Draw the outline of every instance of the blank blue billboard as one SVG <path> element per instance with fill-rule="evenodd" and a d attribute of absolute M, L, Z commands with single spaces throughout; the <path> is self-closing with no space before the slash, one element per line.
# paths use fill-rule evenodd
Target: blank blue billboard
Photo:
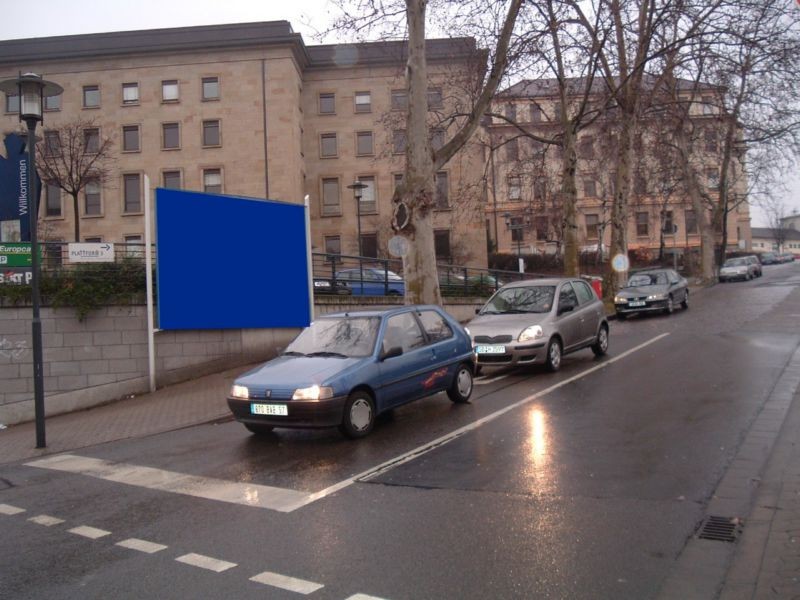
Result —
<path fill-rule="evenodd" d="M 305 216 L 305 206 L 263 200 L 158 188 L 156 192 L 156 233 L 158 328 L 163 329 L 210 329 L 303 327 L 309 324 L 311 315 Z"/>

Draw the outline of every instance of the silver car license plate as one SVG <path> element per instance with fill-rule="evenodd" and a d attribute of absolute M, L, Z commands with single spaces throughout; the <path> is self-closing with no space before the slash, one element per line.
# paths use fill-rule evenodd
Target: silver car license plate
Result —
<path fill-rule="evenodd" d="M 480 345 L 475 348 L 475 352 L 478 354 L 504 354 L 506 350 L 504 345 Z"/>
<path fill-rule="evenodd" d="M 631 301 L 627 304 L 631 307 L 642 307 L 646 305 L 646 301 Z"/>
<path fill-rule="evenodd" d="M 254 402 L 251 406 L 251 413 L 258 415 L 267 415 L 288 416 L 288 407 L 284 404 L 256 404 Z"/>

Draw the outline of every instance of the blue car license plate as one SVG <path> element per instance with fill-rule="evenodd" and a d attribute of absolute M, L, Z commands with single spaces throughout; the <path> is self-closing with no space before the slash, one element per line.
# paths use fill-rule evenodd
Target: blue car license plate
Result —
<path fill-rule="evenodd" d="M 475 352 L 478 354 L 504 354 L 506 350 L 504 345 L 480 345 L 475 348 Z"/>
<path fill-rule="evenodd" d="M 251 406 L 251 414 L 260 415 L 267 415 L 288 416 L 288 407 L 284 404 L 259 404 L 253 403 Z"/>

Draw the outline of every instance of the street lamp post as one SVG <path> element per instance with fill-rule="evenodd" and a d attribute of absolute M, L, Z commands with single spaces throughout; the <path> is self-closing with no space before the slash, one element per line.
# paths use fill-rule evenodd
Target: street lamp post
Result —
<path fill-rule="evenodd" d="M 40 270 L 37 233 L 38 219 L 38 196 L 36 190 L 35 141 L 35 130 L 37 122 L 42 121 L 43 98 L 60 95 L 64 91 L 59 85 L 45 80 L 33 73 L 25 73 L 14 79 L 0 82 L 0 90 L 10 95 L 18 94 L 20 104 L 19 119 L 27 124 L 27 151 L 28 155 L 27 186 L 27 206 L 29 215 L 32 271 L 32 331 L 35 421 L 36 425 L 36 448 L 46 447 L 44 413 L 43 351 L 40 311 L 40 291 L 39 286 Z"/>
<path fill-rule="evenodd" d="M 516 236 L 518 264 L 519 272 L 524 272 L 524 268 L 522 264 L 521 249 L 522 233 L 526 225 L 527 216 L 523 216 L 518 223 L 512 223 L 512 214 L 506 211 L 503 215 L 507 229 L 512 232 L 512 239 L 516 232 Z M 528 213 L 524 211 L 523 215 L 527 215 Z"/>
<path fill-rule="evenodd" d="M 361 226 L 361 205 L 362 191 L 369 186 L 357 180 L 352 184 L 347 186 L 347 188 L 353 190 L 357 211 L 357 236 L 359 260 L 359 270 L 362 294 L 363 292 L 363 260 L 361 257 L 363 256 Z"/>

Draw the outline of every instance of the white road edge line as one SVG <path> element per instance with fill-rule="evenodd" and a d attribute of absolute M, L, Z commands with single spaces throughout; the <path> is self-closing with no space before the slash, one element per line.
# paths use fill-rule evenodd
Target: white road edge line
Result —
<path fill-rule="evenodd" d="M 306 595 L 310 594 L 324 587 L 324 585 L 267 571 L 265 571 L 250 578 L 251 581 Z"/>
<path fill-rule="evenodd" d="M 48 527 L 64 523 L 65 520 L 54 517 L 47 515 L 42 514 L 34 517 L 29 518 L 28 521 L 41 525 Z"/>
<path fill-rule="evenodd" d="M 85 537 L 91 539 L 97 539 L 111 534 L 111 532 L 104 530 L 88 526 L 80 526 L 68 530 L 68 532 Z"/>
<path fill-rule="evenodd" d="M 194 553 L 190 553 L 185 555 L 175 558 L 176 561 L 193 566 L 213 571 L 219 573 L 234 567 L 238 565 L 237 564 Z"/>
<path fill-rule="evenodd" d="M 0 514 L 7 515 L 9 516 L 25 512 L 25 509 L 10 505 L 6 504 L 0 504 Z"/>
<path fill-rule="evenodd" d="M 346 600 L 385 600 L 385 599 L 378 597 L 360 593 L 358 593 L 347 598 Z"/>
<path fill-rule="evenodd" d="M 147 541 L 135 538 L 130 538 L 116 543 L 117 546 L 142 552 L 149 554 L 152 554 L 158 552 L 167 548 L 168 546 Z"/>
<path fill-rule="evenodd" d="M 603 361 L 599 364 L 553 385 L 471 423 L 387 461 L 317 492 L 308 495 L 301 501 L 294 505 L 285 507 L 286 512 L 291 512 L 328 496 L 359 481 L 367 481 L 395 467 L 410 461 L 436 448 L 440 447 L 473 430 L 515 409 L 612 364 L 670 335 L 669 333 L 663 333 L 618 355 Z"/>
<path fill-rule="evenodd" d="M 487 379 L 478 379 L 474 380 L 474 385 L 485 385 L 507 378 L 510 374 L 506 374 L 502 375 L 499 375 L 495 377 Z"/>

